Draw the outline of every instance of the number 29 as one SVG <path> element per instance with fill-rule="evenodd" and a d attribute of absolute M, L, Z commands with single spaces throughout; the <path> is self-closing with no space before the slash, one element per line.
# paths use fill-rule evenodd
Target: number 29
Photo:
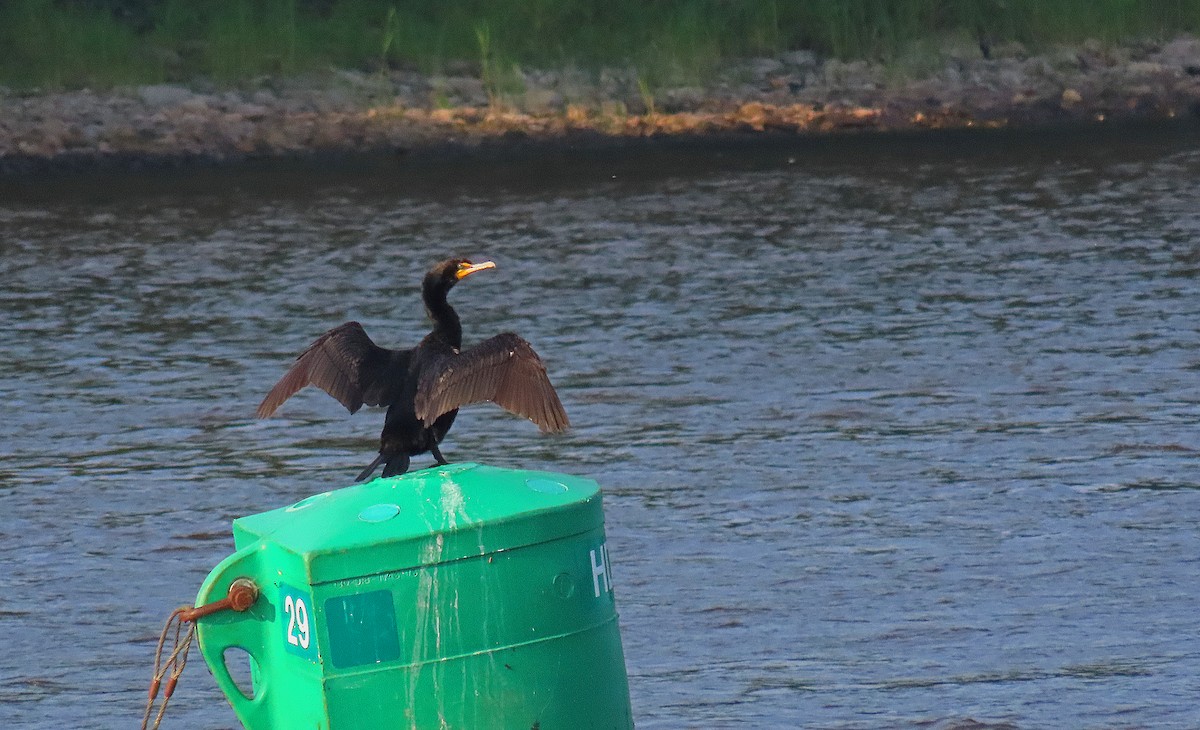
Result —
<path fill-rule="evenodd" d="M 284 602 L 284 610 L 288 617 L 287 640 L 289 644 L 308 650 L 311 643 L 311 639 L 308 607 L 303 598 L 297 598 L 287 595 Z"/>

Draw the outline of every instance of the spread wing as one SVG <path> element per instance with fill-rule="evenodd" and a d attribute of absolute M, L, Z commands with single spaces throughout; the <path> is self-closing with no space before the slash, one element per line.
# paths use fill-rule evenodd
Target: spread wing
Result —
<path fill-rule="evenodd" d="M 415 413 L 428 427 L 442 414 L 468 404 L 490 401 L 517 415 L 530 419 L 545 433 L 561 432 L 569 427 L 568 418 L 550 381 L 543 363 L 528 342 L 514 333 L 503 333 L 482 342 L 456 356 L 447 358 L 443 364 L 422 376 L 415 399 Z"/>
<path fill-rule="evenodd" d="M 374 344 L 358 322 L 348 322 L 323 334 L 302 353 L 291 368 L 275 385 L 257 408 L 256 415 L 261 418 L 271 416 L 283 402 L 310 383 L 322 389 L 354 413 L 364 404 L 379 405 L 391 402 L 407 371 L 410 352 L 382 348 Z"/>

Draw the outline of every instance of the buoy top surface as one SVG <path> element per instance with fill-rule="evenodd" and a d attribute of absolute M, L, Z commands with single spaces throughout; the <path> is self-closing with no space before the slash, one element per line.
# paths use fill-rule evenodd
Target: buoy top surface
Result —
<path fill-rule="evenodd" d="M 541 543 L 593 529 L 603 524 L 599 487 L 593 480 L 558 473 L 507 469 L 469 463 L 432 468 L 312 495 L 286 507 L 238 519 L 234 523 L 235 542 L 239 549 L 260 540 L 297 557 L 304 565 L 313 584 L 431 565 Z"/>

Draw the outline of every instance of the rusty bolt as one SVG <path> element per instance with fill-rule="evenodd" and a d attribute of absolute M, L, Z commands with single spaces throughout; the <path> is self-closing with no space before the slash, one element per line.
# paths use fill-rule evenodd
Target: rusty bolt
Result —
<path fill-rule="evenodd" d="M 230 602 L 230 608 L 237 612 L 243 612 L 249 609 L 256 601 L 259 595 L 259 589 L 253 581 L 247 578 L 239 578 L 230 585 L 227 596 Z"/>

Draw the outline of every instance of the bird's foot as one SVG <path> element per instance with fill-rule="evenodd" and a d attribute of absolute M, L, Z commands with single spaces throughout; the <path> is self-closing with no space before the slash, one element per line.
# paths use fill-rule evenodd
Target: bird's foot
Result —
<path fill-rule="evenodd" d="M 442 454 L 435 443 L 430 449 L 431 454 L 434 456 L 437 462 L 434 466 L 448 465 L 449 463 Z"/>
<path fill-rule="evenodd" d="M 382 475 L 384 478 L 388 477 L 402 475 L 408 471 L 410 463 L 410 459 L 407 454 L 403 453 L 393 455 L 387 458 Z"/>

